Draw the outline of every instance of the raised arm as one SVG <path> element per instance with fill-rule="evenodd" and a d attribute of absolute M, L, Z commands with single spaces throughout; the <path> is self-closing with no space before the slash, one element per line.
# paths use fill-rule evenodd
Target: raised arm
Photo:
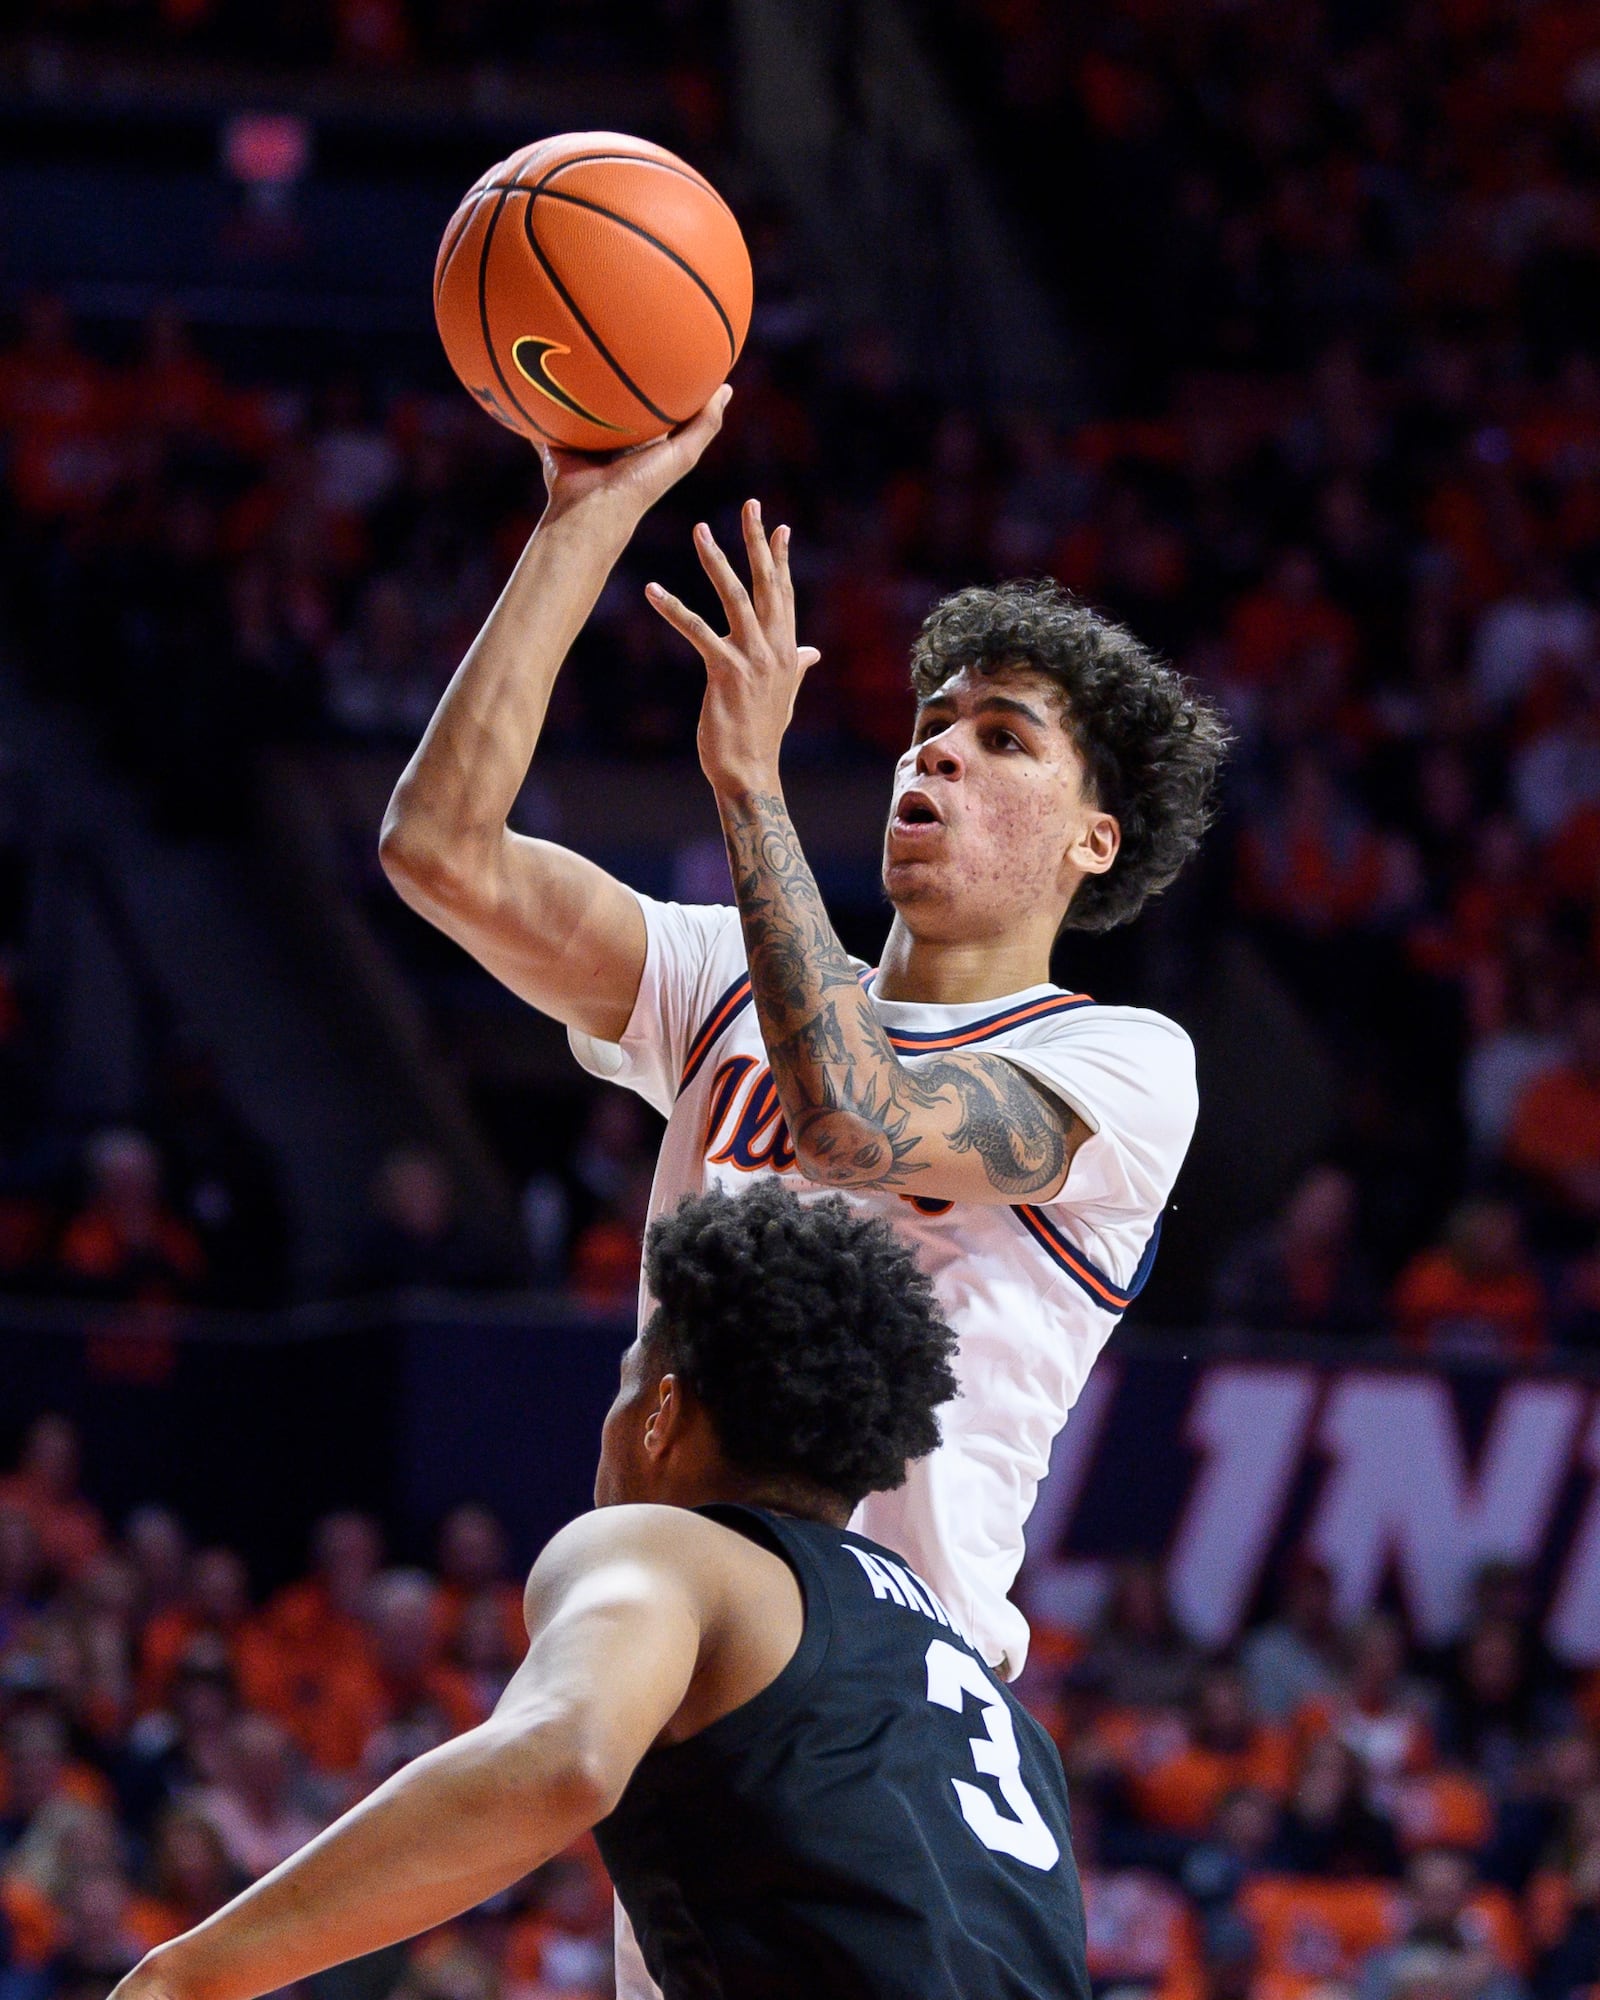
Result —
<path fill-rule="evenodd" d="M 529 1582 L 530 1651 L 490 1719 L 405 1767 L 300 1851 L 189 1933 L 155 1950 L 122 1982 L 113 2000 L 250 2000 L 435 1926 L 508 1887 L 610 1812 L 639 1761 L 681 1705 L 697 1670 L 706 1595 L 675 1546 L 674 1524 L 659 1532 L 660 1509 L 614 1509 L 573 1523 L 542 1555 Z"/>
<path fill-rule="evenodd" d="M 549 497 L 546 511 L 482 630 L 457 671 L 390 801 L 380 839 L 381 863 L 399 894 L 523 999 L 564 1023 L 613 1041 L 625 1030 L 642 975 L 646 942 L 642 913 L 633 894 L 596 864 L 556 844 L 515 834 L 506 823 L 537 746 L 557 672 L 645 511 L 695 464 L 718 430 L 730 391 L 723 390 L 688 424 L 666 439 L 608 461 L 547 449 L 543 455 Z"/>
<path fill-rule="evenodd" d="M 754 1005 L 798 1163 L 811 1178 L 837 1188 L 884 1187 L 930 1198 L 999 1204 L 1057 1194 L 1087 1129 L 1071 1110 L 1001 1056 L 975 1052 L 936 1057 L 911 1067 L 899 1060 L 832 926 L 784 803 L 777 758 L 806 664 L 796 650 L 787 528 L 776 529 L 769 544 L 753 502 L 743 521 L 753 583 L 748 593 L 706 530 L 697 530 L 697 544 L 732 628 L 726 638 L 656 585 L 649 592 L 653 604 L 700 652 L 709 676 L 699 735 L 702 762 L 717 797 L 746 944 Z"/>

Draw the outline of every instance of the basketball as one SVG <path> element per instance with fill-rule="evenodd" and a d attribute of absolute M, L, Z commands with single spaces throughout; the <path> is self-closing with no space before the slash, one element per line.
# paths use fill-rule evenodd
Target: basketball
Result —
<path fill-rule="evenodd" d="M 499 422 L 533 441 L 598 452 L 639 444 L 662 435 L 697 412 L 729 373 L 743 345 L 752 305 L 752 265 L 736 218 L 706 179 L 667 149 L 632 136 L 600 132 L 562 135 L 525 147 L 481 177 L 461 201 L 441 241 L 433 280 L 436 323 L 450 364 L 471 393 Z"/>

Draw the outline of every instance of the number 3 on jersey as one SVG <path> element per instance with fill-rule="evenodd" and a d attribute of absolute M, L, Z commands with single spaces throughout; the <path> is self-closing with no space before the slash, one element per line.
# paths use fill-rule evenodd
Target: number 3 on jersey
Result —
<path fill-rule="evenodd" d="M 1018 1744 L 1010 1711 L 976 1660 L 943 1639 L 934 1639 L 926 1655 L 928 1701 L 961 1714 L 968 1693 L 982 1703 L 986 1735 L 969 1739 L 975 1771 L 996 1780 L 1001 1796 L 1013 1817 L 1001 1812 L 987 1790 L 957 1777 L 951 1780 L 965 1821 L 984 1846 L 1045 1872 L 1055 1866 L 1060 1856 L 1059 1846 L 1023 1782 Z"/>

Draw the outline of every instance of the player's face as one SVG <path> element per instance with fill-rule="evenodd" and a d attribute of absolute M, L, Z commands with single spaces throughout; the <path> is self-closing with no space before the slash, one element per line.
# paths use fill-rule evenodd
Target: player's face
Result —
<path fill-rule="evenodd" d="M 967 667 L 919 707 L 911 746 L 896 766 L 894 800 L 885 837 L 883 879 L 888 897 L 916 934 L 947 939 L 997 936 L 1045 920 L 1053 931 L 1083 874 L 1104 872 L 1116 855 L 1117 826 L 1088 792 L 1086 768 L 1063 720 L 1058 691 L 1046 676 L 1026 667 L 985 674 Z"/>

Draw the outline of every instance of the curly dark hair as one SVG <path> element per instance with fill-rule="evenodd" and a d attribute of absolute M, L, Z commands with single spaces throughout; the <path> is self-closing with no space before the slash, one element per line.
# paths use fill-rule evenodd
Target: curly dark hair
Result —
<path fill-rule="evenodd" d="M 1097 804 L 1117 819 L 1122 836 L 1118 854 L 1108 873 L 1082 879 L 1061 928 L 1101 932 L 1127 921 L 1175 878 L 1211 822 L 1216 775 L 1230 739 L 1222 714 L 1187 681 L 1121 626 L 1103 617 L 1051 580 L 966 588 L 943 599 L 927 614 L 913 648 L 910 678 L 921 702 L 966 666 L 987 673 L 1024 665 L 1048 676 L 1059 688 L 1067 728 L 1087 766 Z"/>
<path fill-rule="evenodd" d="M 924 1456 L 940 1442 L 936 1409 L 958 1392 L 951 1364 L 956 1344 L 925 1273 L 886 1221 L 861 1215 L 837 1195 L 802 1202 L 774 1178 L 733 1197 L 719 1190 L 688 1197 L 651 1227 L 645 1248 L 649 1288 L 659 1304 L 644 1337 L 705 1405 L 728 1461 L 746 1473 L 812 1488 L 854 1506 L 865 1494 L 902 1485 L 908 1461 Z"/>

